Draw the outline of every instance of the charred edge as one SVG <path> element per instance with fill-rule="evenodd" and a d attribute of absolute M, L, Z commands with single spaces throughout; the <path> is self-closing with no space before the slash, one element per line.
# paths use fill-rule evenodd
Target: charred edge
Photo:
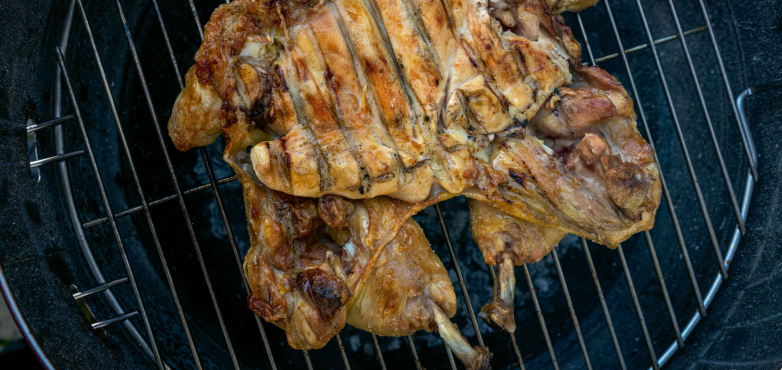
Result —
<path fill-rule="evenodd" d="M 281 146 L 283 155 L 283 159 L 287 169 L 290 171 L 292 170 L 291 165 L 290 153 L 288 152 L 287 147 L 287 141 L 285 137 L 279 138 Z"/>
<path fill-rule="evenodd" d="M 236 109 L 238 109 L 229 103 L 231 102 L 224 100 L 221 106 L 220 118 L 223 122 L 223 129 L 226 129 L 237 123 L 238 119 L 236 115 Z"/>
<path fill-rule="evenodd" d="M 299 273 L 296 278 L 297 285 L 312 303 L 314 303 L 320 314 L 322 319 L 327 321 L 332 319 L 341 307 L 346 303 L 350 293 L 343 281 L 336 276 L 330 275 L 319 269 L 313 268 Z"/>
<path fill-rule="evenodd" d="M 285 72 L 281 69 L 279 64 L 275 64 L 275 71 L 279 80 L 279 82 L 281 89 L 283 93 L 287 93 L 288 91 L 288 86 L 285 80 L 284 73 Z"/>
<path fill-rule="evenodd" d="M 213 76 L 211 66 L 218 63 L 217 61 L 211 60 L 201 60 L 194 58 L 195 63 L 196 67 L 196 75 L 199 81 L 203 84 L 208 86 L 212 86 Z"/>
<path fill-rule="evenodd" d="M 514 169 L 509 169 L 509 174 L 512 179 L 519 184 L 523 186 L 525 185 L 525 181 L 529 181 L 526 179 L 530 178 L 530 176 L 524 173 L 518 173 L 513 170 Z"/>

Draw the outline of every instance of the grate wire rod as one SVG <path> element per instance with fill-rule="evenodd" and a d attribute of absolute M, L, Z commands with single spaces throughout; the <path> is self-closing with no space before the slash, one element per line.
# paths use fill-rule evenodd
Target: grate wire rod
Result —
<path fill-rule="evenodd" d="M 120 18 L 122 22 L 130 50 L 134 60 L 135 67 L 141 82 L 144 93 L 162 151 L 175 189 L 177 194 L 182 212 L 203 274 L 209 291 L 210 297 L 217 315 L 220 325 L 222 333 L 227 344 L 228 349 L 234 368 L 239 369 L 238 361 L 215 295 L 206 267 L 193 227 L 191 220 L 182 196 L 165 142 L 151 98 L 147 82 L 141 66 L 140 62 L 120 0 L 115 1 Z"/>
<path fill-rule="evenodd" d="M 706 7 L 703 0 L 698 0 L 706 25 L 710 39 L 717 61 L 723 81 L 724 86 L 727 93 L 738 129 L 741 135 L 742 142 L 752 175 L 756 179 L 760 178 L 758 176 L 756 160 L 751 151 L 749 141 L 750 143 L 750 138 L 745 134 L 745 130 L 743 129 L 739 112 L 724 65 L 721 55 Z"/>
<path fill-rule="evenodd" d="M 83 150 L 76 151 L 64 154 L 60 154 L 50 157 L 42 159 L 31 161 L 29 167 L 34 168 L 50 163 L 63 161 L 69 158 L 75 157 L 84 154 Z"/>
<path fill-rule="evenodd" d="M 454 264 L 458 279 L 460 288 L 464 297 L 468 310 L 478 341 L 481 346 L 484 346 L 484 344 L 476 318 L 471 303 L 462 272 L 460 266 L 450 239 L 449 233 L 446 226 L 440 209 L 438 204 L 434 204 L 439 223 L 442 231 L 445 237 L 448 248 Z"/>
<path fill-rule="evenodd" d="M 627 369 L 615 331 L 612 321 L 599 280 L 585 237 L 579 237 L 585 254 L 596 289 L 604 316 L 609 330 L 620 365 L 623 370 Z"/>
<path fill-rule="evenodd" d="M 714 129 L 697 75 L 692 59 L 691 53 L 685 38 L 680 36 L 683 34 L 682 29 L 673 1 L 669 0 L 668 2 L 674 21 L 687 62 L 688 68 L 690 72 L 706 122 L 712 143 L 726 187 L 728 191 L 730 200 L 734 210 L 738 225 L 743 235 L 747 234 L 744 222 L 742 218 L 740 209 L 730 176 L 728 173 L 725 163 Z M 743 138 L 745 136 L 739 135 Z"/>
<path fill-rule="evenodd" d="M 656 252 L 649 231 L 644 232 L 658 280 L 665 298 L 665 302 L 678 345 L 684 345 L 677 319 L 669 298 L 663 275 L 656 257 Z M 643 124 L 646 129 L 649 139 L 650 144 L 654 150 L 654 145 L 647 125 L 645 116 L 626 57 L 611 10 L 608 0 L 604 1 L 613 30 L 620 48 L 620 53 L 630 79 L 632 90 L 637 101 Z M 661 170 L 659 170 L 664 193 L 668 201 L 670 213 L 673 219 L 675 228 L 679 237 L 679 243 L 684 255 L 693 285 L 698 299 L 698 303 L 702 306 L 702 302 L 695 277 L 692 271 L 685 245 L 680 233 L 680 229 Z M 623 268 L 634 303 L 650 354 L 653 360 L 653 366 L 656 369 L 658 365 L 652 344 L 649 337 L 642 311 L 638 303 L 635 291 L 630 274 L 629 270 L 624 263 Z M 621 259 L 624 260 L 624 255 L 621 245 L 618 245 Z M 584 32 L 583 24 L 579 16 L 579 24 Z M 586 242 L 582 237 L 582 245 L 587 248 Z M 659 161 L 655 153 L 654 158 L 659 167 Z M 587 37 L 585 31 L 583 36 Z M 590 53 L 590 60 L 592 56 Z"/>
<path fill-rule="evenodd" d="M 87 261 L 90 270 L 97 283 L 102 284 L 107 282 L 100 268 L 96 263 L 90 247 L 86 239 L 73 194 L 67 162 L 63 161 L 57 164 L 57 169 L 59 173 L 65 197 L 64 198 L 68 208 L 68 217 L 71 221 L 75 235 L 83 255 Z M 58 63 L 55 71 L 54 94 L 54 118 L 62 117 L 63 90 L 62 73 Z M 68 44 L 76 6 L 76 0 L 71 0 L 59 44 L 60 49 L 63 54 L 67 51 Z M 122 324 L 126 329 L 131 337 L 138 343 L 142 350 L 149 358 L 154 360 L 154 353 L 141 333 L 131 321 L 123 321 Z M 111 290 L 107 289 L 102 292 L 112 311 L 118 315 L 126 313 Z M 55 134 L 55 152 L 62 155 L 65 151 L 65 144 L 62 125 L 54 126 Z"/>
<path fill-rule="evenodd" d="M 371 336 L 376 352 L 379 363 L 381 367 L 381 370 L 386 370 L 386 366 L 384 360 L 377 338 L 377 336 L 373 334 L 371 334 Z"/>
<path fill-rule="evenodd" d="M 740 117 L 741 128 L 744 134 L 749 139 L 750 153 L 753 159 L 756 160 L 756 155 L 743 109 L 746 97 L 756 93 L 782 88 L 782 80 L 777 82 L 751 87 L 744 91 L 737 97 L 736 102 Z M 757 179 L 753 177 L 751 171 L 747 170 L 746 180 L 742 200 L 742 216 L 745 220 L 749 211 L 749 206 L 753 191 L 754 185 Z M 741 237 L 740 230 L 735 226 L 732 236 L 726 255 L 726 267 L 729 267 L 730 261 L 732 261 L 738 248 Z M 711 304 L 720 287 L 725 280 L 718 273 L 712 282 L 704 301 L 707 307 Z M 683 334 L 684 339 L 688 337 L 703 317 L 697 311 L 690 319 L 684 329 Z M 668 348 L 661 356 L 659 360 L 662 366 L 673 356 L 678 349 L 678 345 L 674 342 Z"/>
<path fill-rule="evenodd" d="M 212 183 L 206 183 L 201 185 L 200 185 L 182 192 L 183 195 L 188 195 L 212 188 Z M 148 202 L 148 206 L 155 206 L 177 199 L 176 193 L 171 195 Z M 121 218 L 138 212 L 144 209 L 140 206 L 136 206 L 115 214 L 115 218 Z M 107 217 L 99 218 L 86 222 L 82 225 L 85 229 L 102 224 L 109 221 Z M 237 180 L 239 178 L 235 175 L 231 175 L 217 180 L 217 184 L 220 185 L 226 184 Z"/>
<path fill-rule="evenodd" d="M 706 311 L 700 290 L 689 255 L 675 208 L 657 154 L 653 138 L 651 134 L 645 114 L 626 55 L 622 54 L 622 60 L 628 77 L 635 102 L 637 104 L 642 124 L 649 140 L 649 144 L 655 149 L 654 158 L 657 165 L 665 200 L 683 258 L 690 282 L 695 294 L 699 310 L 704 317 L 706 317 Z M 624 48 L 609 4 L 604 2 L 612 29 L 619 48 L 621 53 Z M 650 234 L 648 230 L 644 234 Z"/>
<path fill-rule="evenodd" d="M 303 353 L 308 370 L 313 370 L 313 368 L 309 355 L 307 351 L 302 351 Z"/>
<path fill-rule="evenodd" d="M 129 319 L 138 315 L 138 311 L 134 311 L 129 313 L 103 321 L 92 323 L 91 326 L 93 330 L 105 327 L 113 324 L 119 322 L 129 320 Z"/>
<path fill-rule="evenodd" d="M 127 277 L 124 277 L 119 279 L 99 285 L 99 286 L 82 291 L 71 294 L 76 299 L 81 299 L 86 297 L 95 293 L 101 292 L 112 287 L 125 283 L 129 281 Z"/>
<path fill-rule="evenodd" d="M 561 285 L 562 285 L 565 296 L 574 325 L 584 359 L 588 370 L 592 370 L 591 362 L 580 327 L 578 319 L 574 309 L 567 285 L 564 274 L 562 270 L 559 258 L 555 247 L 552 251 L 551 256 L 554 262 Z"/>
<path fill-rule="evenodd" d="M 121 257 L 125 268 L 136 300 L 153 350 L 155 361 L 159 369 L 163 370 L 163 364 L 155 338 L 137 285 L 133 271 L 128 258 L 127 253 L 112 212 L 111 207 L 97 163 L 78 105 L 77 100 L 64 63 L 63 56 L 58 46 L 56 50 L 57 59 L 70 96 L 82 136 L 94 175 L 96 176 L 97 183 L 102 202 L 108 215 L 113 235 L 119 248 Z"/>
<path fill-rule="evenodd" d="M 407 342 L 413 356 L 416 367 L 417 370 L 423 370 L 423 368 L 420 362 L 416 348 L 411 335 L 407 335 L 409 336 L 406 336 Z M 448 348 L 447 346 L 446 344 L 446 348 Z M 453 361 L 452 358 L 451 361 Z"/>
<path fill-rule="evenodd" d="M 143 209 L 157 253 L 161 262 L 168 287 L 172 295 L 179 318 L 183 326 L 190 351 L 197 369 L 201 369 L 201 364 L 183 309 L 160 242 L 158 237 L 156 228 L 151 216 L 144 192 L 141 186 L 138 173 L 134 162 L 116 106 L 103 65 L 82 1 L 77 0 L 80 12 L 90 43 L 113 118 L 117 129 L 124 153 L 128 161 L 135 187 L 141 203 L 141 208 Z"/>
<path fill-rule="evenodd" d="M 36 131 L 52 126 L 59 125 L 63 123 L 74 119 L 74 115 L 66 115 L 68 116 L 63 116 L 55 118 L 46 122 L 41 123 L 28 126 L 26 129 L 28 133 Z"/>
<path fill-rule="evenodd" d="M 249 296 L 251 293 L 247 279 L 244 273 L 241 259 L 234 234 L 226 213 L 224 205 L 208 153 L 204 147 L 198 148 L 208 176 L 210 185 L 221 216 L 221 219 L 225 228 L 233 254 L 235 258 L 246 294 Z M 170 56 L 175 73 L 180 89 L 184 89 L 184 84 L 177 66 L 176 60 L 164 21 L 158 5 L 157 0 L 152 0 L 156 13 L 159 24 L 163 33 L 168 52 Z M 258 315 L 252 314 L 262 338 L 266 352 L 273 370 L 276 370 L 276 366 L 266 333 L 260 318 Z"/>
<path fill-rule="evenodd" d="M 344 346 L 340 336 L 338 332 L 335 336 L 337 340 L 338 346 L 339 346 L 342 357 L 346 370 L 351 370 L 351 369 L 347 356 L 345 349 L 344 351 Z"/>
<path fill-rule="evenodd" d="M 668 315 L 670 319 L 672 327 L 674 330 L 677 343 L 682 348 L 684 348 L 684 343 L 679 326 L 677 317 L 673 308 L 661 268 L 659 262 L 651 235 L 647 231 L 644 234 L 657 279 L 660 285 L 666 307 L 668 311 Z"/>
<path fill-rule="evenodd" d="M 521 265 L 522 266 L 535 308 L 548 349 L 552 361 L 553 367 L 557 370 L 559 370 L 558 362 L 552 345 L 541 309 L 539 303 L 531 277 L 526 263 Z"/>
<path fill-rule="evenodd" d="M 647 42 L 643 44 L 629 48 L 623 51 L 624 54 L 630 54 L 639 51 L 643 50 L 649 47 Z M 673 35 L 657 39 L 654 42 L 655 45 L 659 45 L 664 43 L 678 39 L 680 37 L 677 33 Z M 612 53 L 595 59 L 595 62 L 598 63 L 619 57 L 619 53 Z M 700 27 L 694 28 L 684 32 L 684 36 L 688 36 L 702 32 L 706 30 L 706 26 L 702 26 Z"/>
<path fill-rule="evenodd" d="M 633 302 L 642 330 L 652 362 L 653 369 L 658 370 L 659 367 L 651 338 L 647 327 L 645 318 L 638 299 L 637 295 L 621 244 L 617 244 L 617 248 L 623 270 L 631 295 Z"/>
<path fill-rule="evenodd" d="M 724 265 L 724 259 L 711 220 L 692 162 L 678 118 L 673 101 L 657 51 L 656 47 L 652 44 L 650 48 L 662 87 L 665 94 L 671 115 L 680 145 L 683 152 L 685 161 L 697 196 L 700 207 L 718 263 L 719 269 L 724 278 L 728 278 L 727 270 Z M 648 40 L 652 41 L 652 35 L 642 6 L 640 0 L 636 0 L 637 8 Z M 609 7 L 607 0 L 605 6 Z M 616 26 L 613 22 L 611 26 Z"/>

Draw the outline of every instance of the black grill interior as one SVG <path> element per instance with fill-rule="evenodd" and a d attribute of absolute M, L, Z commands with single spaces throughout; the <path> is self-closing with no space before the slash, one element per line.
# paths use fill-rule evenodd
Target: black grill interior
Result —
<path fill-rule="evenodd" d="M 154 125 L 115 3 L 84 0 L 85 9 L 147 202 L 155 202 L 175 194 Z M 702 293 L 706 293 L 719 270 L 650 50 L 646 48 L 627 57 Z M 269 368 L 269 360 L 255 320 L 245 304 L 245 290 L 213 190 L 205 189 L 185 196 L 185 201 L 230 339 L 242 368 Z M 124 153 L 86 31 L 77 6 L 64 60 L 115 215 L 140 205 L 131 170 Z M 153 2 L 130 0 L 122 2 L 157 118 L 164 129 L 179 89 L 176 74 L 185 74 L 201 39 L 188 1 L 158 2 L 177 65 L 175 71 Z M 231 359 L 178 202 L 174 198 L 149 208 L 203 368 L 230 368 Z M 737 225 L 680 41 L 675 39 L 657 45 L 662 66 L 719 244 L 724 254 Z M 173 368 L 192 368 L 195 364 L 164 276 L 162 266 L 143 211 L 116 218 L 162 358 Z M 454 263 L 460 265 L 475 313 L 491 298 L 492 279 L 471 236 L 465 198 L 457 198 L 439 205 L 457 257 L 452 258 L 433 207 L 415 216 L 454 281 L 459 308 L 453 320 L 472 344 L 477 344 L 476 331 L 459 288 Z M 736 124 L 715 58 L 698 2 L 676 0 L 675 4 L 683 30 L 696 32 L 686 38 L 712 122 L 739 202 L 745 186 L 747 164 Z M 580 240 L 570 235 L 556 248 L 593 367 L 616 369 L 619 365 Z M 617 251 L 589 243 L 590 250 L 627 368 L 649 367 L 650 357 Z M 555 265 L 550 256 L 528 267 L 560 368 L 585 368 L 583 357 Z M 658 356 L 676 339 L 643 233 L 622 245 L 654 349 Z M 698 309 L 667 206 L 663 200 L 651 236 L 681 329 Z M 516 338 L 525 365 L 530 369 L 551 368 L 552 362 L 521 267 L 516 269 Z M 716 0 L 706 4 L 734 92 L 746 85 L 747 74 L 732 3 Z M 107 217 L 87 155 L 67 160 L 77 208 L 83 224 Z M 108 222 L 86 228 L 87 241 L 108 281 L 127 276 Z M 151 365 L 121 324 L 106 327 L 107 337 L 89 345 L 120 361 L 121 369 Z M 595 59 L 619 52 L 603 1 L 580 14 Z M 81 291 L 99 284 L 90 276 L 84 260 L 72 239 L 61 259 L 45 259 L 60 285 L 75 284 Z M 200 152 L 178 153 L 165 136 L 167 148 L 182 191 L 210 183 Z M 242 258 L 249 247 L 240 184 L 233 180 L 218 187 Z M 647 43 L 635 1 L 610 1 L 623 46 L 627 49 Z M 371 334 L 347 326 L 340 335 L 351 368 L 378 367 L 378 361 Z M 419 333 L 411 337 L 423 368 L 449 368 L 444 344 L 435 333 Z M 509 335 L 492 331 L 478 318 L 480 334 L 494 354 L 494 369 L 519 367 Z M 307 368 L 303 354 L 288 348 L 283 331 L 263 323 L 277 368 Z M 59 219 L 63 239 L 73 238 L 58 174 L 44 168 L 41 179 L 56 202 L 43 218 Z M 413 368 L 415 362 L 407 338 L 377 338 L 387 368 Z M 667 2 L 642 1 L 655 40 L 677 34 Z M 309 352 L 314 369 L 345 368 L 336 339 L 323 349 Z M 221 159 L 222 141 L 206 149 L 217 180 L 234 175 Z M 76 120 L 64 125 L 65 152 L 85 149 Z M 597 64 L 618 78 L 633 95 L 622 58 L 614 57 Z M 84 299 L 99 321 L 116 316 L 101 294 Z M 111 288 L 128 312 L 138 308 L 129 283 Z M 60 4 L 51 13 L 49 34 L 60 34 L 68 4 Z M 582 57 L 587 64 L 591 60 L 576 15 L 568 14 L 565 21 L 584 47 Z M 42 157 L 53 155 L 54 130 L 37 134 Z M 202 25 L 220 1 L 193 1 Z M 64 89 L 63 114 L 75 113 Z M 23 262 L 16 262 L 7 273 L 24 274 Z M 55 67 L 55 53 L 47 48 L 45 58 Z M 145 335 L 140 315 L 130 320 Z M 38 109 L 32 109 L 31 118 L 43 121 L 51 117 L 36 117 Z M 639 118 L 639 130 L 646 135 Z"/>

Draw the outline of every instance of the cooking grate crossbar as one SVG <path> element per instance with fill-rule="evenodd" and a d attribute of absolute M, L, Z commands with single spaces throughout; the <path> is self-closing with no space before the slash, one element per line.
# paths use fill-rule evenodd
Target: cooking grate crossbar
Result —
<path fill-rule="evenodd" d="M 102 322 L 105 326 L 140 314 L 144 322 L 158 368 L 164 367 L 123 244 L 115 223 L 115 219 L 144 211 L 174 300 L 197 368 L 202 367 L 162 251 L 148 207 L 177 199 L 199 260 L 234 368 L 238 369 L 239 365 L 217 302 L 184 201 L 184 196 L 212 188 L 247 294 L 250 290 L 244 274 L 235 238 L 227 218 L 218 186 L 237 180 L 236 175 L 216 180 L 207 151 L 201 147 L 200 153 L 209 177 L 209 183 L 182 191 L 178 184 L 147 84 L 120 1 L 115 0 L 137 73 L 141 80 L 144 94 L 175 189 L 175 194 L 148 202 L 144 196 L 103 67 L 81 0 L 76 0 L 85 27 L 87 31 L 105 90 L 142 205 L 117 213 L 111 210 L 63 59 L 58 48 L 58 62 L 68 89 L 73 107 L 102 197 L 108 215 L 79 225 L 84 229 L 106 223 L 110 224 L 124 262 L 128 277 L 79 293 L 85 296 L 130 280 L 139 309 Z M 699 0 L 706 26 L 683 32 L 671 0 L 669 4 L 677 29 L 677 34 L 657 40 L 653 39 L 640 0 L 635 1 L 648 41 L 648 43 L 624 50 L 608 0 L 603 0 L 620 52 L 594 59 L 580 14 L 576 14 L 591 65 L 620 56 L 627 72 L 633 97 L 650 144 L 654 144 L 626 55 L 647 48 L 651 50 L 688 169 L 720 268 L 720 282 L 727 277 L 727 269 L 699 186 L 655 45 L 674 40 L 680 40 L 699 99 L 737 220 L 740 235 L 744 233 L 744 217 L 739 206 L 728 175 L 695 71 L 685 37 L 708 29 L 709 35 L 741 134 L 741 138 L 747 155 L 751 176 L 757 177 L 750 139 L 740 119 L 705 5 Z M 698 306 L 698 317 L 706 317 L 706 310 L 692 266 L 673 203 L 660 167 L 664 195 Z M 661 361 L 657 359 L 623 251 L 620 244 L 618 251 L 623 271 L 649 352 L 653 368 L 657 368 L 670 358 L 670 348 Z M 664 280 L 650 233 L 644 232 L 646 241 L 676 339 L 673 351 L 684 346 L 684 341 Z M 456 271 L 458 280 L 478 342 L 484 344 L 459 264 L 439 206 L 434 206 Z M 610 315 L 586 240 L 580 238 L 621 369 L 626 366 Z M 551 254 L 565 295 L 587 369 L 592 368 L 589 356 L 557 254 L 555 249 Z M 558 369 L 556 356 L 527 266 L 523 265 L 523 269 L 554 368 Z M 183 85 L 169 37 L 156 0 L 152 0 L 165 40 L 179 86 Z M 272 368 L 277 369 L 262 323 L 256 315 L 256 320 Z M 62 160 L 85 153 L 83 152 L 64 153 L 30 164 L 34 166 Z M 74 118 L 68 116 L 28 128 L 33 131 L 60 124 Z M 407 340 L 417 369 L 422 368 L 412 337 L 408 336 Z M 376 335 L 371 335 L 380 365 L 385 370 L 385 363 Z M 337 340 L 346 369 L 351 369 L 341 338 L 337 334 Z M 515 336 L 511 333 L 511 340 L 521 369 L 524 365 Z M 194 3 L 188 0 L 201 37 L 203 33 Z M 452 368 L 457 369 L 451 351 L 445 347 Z M 303 351 L 308 368 L 313 369 L 308 353 Z M 488 266 L 492 279 L 496 278 L 494 268 Z M 714 286 L 708 296 L 713 296 Z"/>

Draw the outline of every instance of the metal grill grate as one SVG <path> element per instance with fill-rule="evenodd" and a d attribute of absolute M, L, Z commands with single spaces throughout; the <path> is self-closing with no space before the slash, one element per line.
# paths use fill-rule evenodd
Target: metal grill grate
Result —
<path fill-rule="evenodd" d="M 115 0 L 118 14 L 123 24 L 128 45 L 169 173 L 176 193 L 147 202 L 116 105 L 82 0 L 72 0 L 61 44 L 57 49 L 58 69 L 55 92 L 55 120 L 28 127 L 28 133 L 54 126 L 57 139 L 55 156 L 31 162 L 31 167 L 58 162 L 71 218 L 98 286 L 74 294 L 75 299 L 102 292 L 117 317 L 92 324 L 97 329 L 120 321 L 160 369 L 169 368 L 162 357 L 134 276 L 116 220 L 143 211 L 186 337 L 192 357 L 198 369 L 202 366 L 198 353 L 150 213 L 150 207 L 176 200 L 187 225 L 193 248 L 199 262 L 233 367 L 239 369 L 239 363 L 218 303 L 183 196 L 211 189 L 246 291 L 250 293 L 242 268 L 242 261 L 220 192 L 220 186 L 235 181 L 237 176 L 216 179 L 209 156 L 204 148 L 200 148 L 200 156 L 209 179 L 208 183 L 184 190 L 179 186 L 148 86 L 122 5 L 119 0 Z M 741 236 L 745 231 L 744 222 L 757 173 L 752 142 L 741 110 L 744 97 L 752 93 L 751 88 L 735 101 L 704 0 L 697 0 L 706 25 L 683 32 L 672 0 L 668 2 L 676 27 L 676 34 L 654 40 L 640 0 L 634 0 L 648 42 L 625 50 L 608 0 L 600 0 L 607 12 L 608 18 L 619 52 L 595 58 L 580 13 L 576 16 L 590 66 L 619 57 L 630 81 L 629 85 L 646 138 L 654 146 L 646 116 L 627 57 L 630 53 L 650 49 L 686 163 L 720 271 L 703 299 L 675 209 L 675 205 L 663 175 L 663 167 L 659 165 L 665 201 L 698 307 L 682 331 L 679 326 L 650 232 L 644 235 L 669 318 L 675 341 L 661 354 L 655 350 L 622 246 L 617 247 L 622 269 L 649 354 L 651 366 L 656 369 L 664 364 L 684 343 L 697 323 L 706 315 L 706 310 L 727 275 L 727 270 Z M 112 210 L 96 160 L 63 55 L 68 43 L 72 19 L 77 10 L 85 28 L 124 153 L 129 165 L 141 205 L 117 212 Z M 676 111 L 656 46 L 674 40 L 680 41 L 694 85 L 736 219 L 736 226 L 725 258 L 723 257 Z M 685 37 L 707 30 L 739 131 L 749 169 L 740 203 L 734 192 Z M 81 221 L 70 183 L 66 159 L 87 154 L 100 193 L 106 216 L 85 222 Z M 111 281 L 105 279 L 85 241 L 84 230 L 108 222 L 125 267 L 127 277 Z M 581 237 L 581 243 L 616 354 L 616 363 L 625 370 L 626 364 L 587 242 Z M 454 265 L 459 286 L 465 300 L 470 321 L 475 328 L 479 328 L 463 274 L 439 205 L 435 205 L 436 216 Z M 551 256 L 567 302 L 586 368 L 593 368 L 557 252 L 553 249 Z M 560 368 L 528 267 L 524 264 L 523 271 L 554 369 Z M 78 125 L 86 150 L 66 152 L 61 124 L 74 124 Z M 130 282 L 139 311 L 125 312 L 110 288 Z M 172 46 L 157 0 L 151 0 L 181 89 L 183 85 Z M 262 322 L 258 316 L 254 316 L 272 369 L 278 368 Z M 61 117 L 62 82 L 75 114 Z M 519 367 L 526 369 L 515 335 L 511 334 L 510 338 Z M 380 368 L 387 369 L 376 335 L 371 335 Z M 417 369 L 422 367 L 413 339 L 407 336 L 407 342 Z M 342 338 L 338 334 L 336 338 L 346 370 L 351 368 Z M 142 334 L 128 319 L 139 315 L 143 321 L 146 334 Z M 202 39 L 203 32 L 193 0 L 188 1 Z M 457 368 L 449 347 L 445 347 L 452 370 Z M 306 350 L 302 352 L 308 368 L 314 368 Z M 484 345 L 480 330 L 475 330 L 478 343 Z M 495 270 L 487 265 L 491 278 L 495 280 Z M 775 86 L 764 86 L 754 92 L 765 91 Z"/>

